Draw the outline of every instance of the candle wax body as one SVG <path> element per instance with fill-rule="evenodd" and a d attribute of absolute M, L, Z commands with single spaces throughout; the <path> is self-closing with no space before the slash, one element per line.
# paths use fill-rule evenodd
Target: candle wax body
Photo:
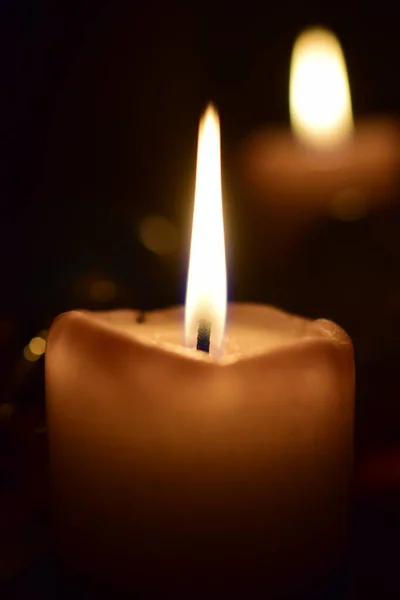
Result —
<path fill-rule="evenodd" d="M 46 355 L 46 390 L 55 515 L 60 546 L 69 564 L 96 577 L 148 590 L 173 590 L 187 597 L 233 588 L 275 590 L 292 589 L 331 567 L 343 549 L 346 529 L 348 482 L 352 464 L 354 374 L 352 345 L 345 333 L 330 321 L 308 321 L 266 306 L 230 304 L 224 352 L 220 360 L 182 347 L 183 310 L 179 308 L 148 314 L 144 323 L 137 323 L 138 313 L 127 311 L 100 313 L 70 312 L 58 318 L 51 328 Z"/>
<path fill-rule="evenodd" d="M 267 205 L 274 206 L 276 210 L 286 211 L 290 208 L 305 217 L 329 215 L 342 216 L 365 213 L 372 208 L 392 200 L 399 184 L 400 150 L 400 127 L 397 121 L 387 118 L 362 119 L 356 123 L 353 136 L 337 149 L 309 148 L 299 142 L 289 130 L 279 130 L 256 134 L 248 140 L 244 161 L 246 176 L 251 184 L 262 194 Z"/>

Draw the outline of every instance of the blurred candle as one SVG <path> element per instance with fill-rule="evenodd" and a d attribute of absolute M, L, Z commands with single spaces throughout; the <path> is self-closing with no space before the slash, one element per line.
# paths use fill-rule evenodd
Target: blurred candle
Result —
<path fill-rule="evenodd" d="M 256 133 L 249 138 L 245 151 L 245 167 L 248 180 L 262 197 L 264 202 L 274 211 L 305 220 L 330 215 L 346 220 L 352 220 L 363 215 L 371 209 L 391 200 L 399 181 L 400 153 L 400 134 L 398 123 L 388 117 L 363 118 L 353 124 L 350 92 L 345 61 L 339 42 L 333 34 L 325 29 L 313 28 L 302 33 L 296 41 L 292 55 L 290 78 L 290 113 L 293 132 L 283 129 L 279 129 Z"/>
<path fill-rule="evenodd" d="M 343 331 L 329 320 L 310 321 L 264 305 L 232 304 L 228 309 L 226 333 L 226 274 L 221 187 L 219 119 L 210 106 L 200 124 L 195 199 L 185 321 L 181 307 L 143 315 L 133 310 L 98 313 L 75 311 L 59 317 L 51 327 L 46 354 L 46 389 L 55 521 L 59 546 L 69 566 L 98 580 L 142 591 L 154 597 L 225 597 L 240 590 L 253 598 L 256 592 L 281 593 L 303 587 L 318 574 L 327 573 L 340 557 L 346 537 L 348 483 L 352 465 L 354 374 L 352 343 Z"/>

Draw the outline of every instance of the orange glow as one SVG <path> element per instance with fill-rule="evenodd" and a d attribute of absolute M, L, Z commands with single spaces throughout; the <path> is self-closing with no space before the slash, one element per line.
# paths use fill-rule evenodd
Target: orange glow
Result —
<path fill-rule="evenodd" d="M 220 127 L 218 113 L 210 104 L 200 122 L 198 142 L 195 198 L 185 312 L 185 335 L 186 345 L 190 348 L 196 347 L 199 322 L 204 320 L 211 324 L 211 333 L 210 354 L 216 356 L 220 355 L 224 334 L 227 304 L 227 283 L 221 185 Z"/>
<path fill-rule="evenodd" d="M 339 146 L 348 139 L 352 132 L 353 124 L 350 92 L 345 61 L 340 44 L 334 34 L 327 30 L 319 28 L 313 28 L 302 33 L 296 40 L 292 54 L 290 80 L 290 111 L 292 127 L 299 140 L 310 146 L 329 149 Z"/>

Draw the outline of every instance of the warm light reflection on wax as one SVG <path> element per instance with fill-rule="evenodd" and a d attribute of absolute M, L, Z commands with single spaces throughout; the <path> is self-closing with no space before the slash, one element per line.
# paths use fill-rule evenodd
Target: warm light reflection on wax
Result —
<path fill-rule="evenodd" d="M 329 149 L 341 144 L 352 134 L 353 124 L 350 92 L 345 61 L 339 42 L 335 36 L 327 30 L 316 28 L 303 32 L 296 40 L 292 54 L 290 80 L 290 111 L 292 127 L 299 140 L 311 146 Z"/>
<path fill-rule="evenodd" d="M 198 144 L 195 196 L 185 313 L 185 341 L 188 348 L 195 348 L 200 320 L 211 323 L 211 335 L 210 354 L 216 356 L 220 355 L 223 339 L 226 316 L 227 294 L 227 284 L 221 186 L 220 128 L 218 114 L 210 104 L 200 122 Z"/>

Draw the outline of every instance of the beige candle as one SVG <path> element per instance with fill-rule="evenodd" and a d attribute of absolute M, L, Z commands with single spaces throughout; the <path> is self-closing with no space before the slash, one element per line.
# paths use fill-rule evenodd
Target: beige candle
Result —
<path fill-rule="evenodd" d="M 50 331 L 46 356 L 47 405 L 56 530 L 64 559 L 78 571 L 96 580 L 162 597 L 224 597 L 240 590 L 249 597 L 256 593 L 280 594 L 306 586 L 314 578 L 328 572 L 338 560 L 345 544 L 349 477 L 352 465 L 354 374 L 352 343 L 337 325 L 324 320 L 309 321 L 266 306 L 230 304 L 225 335 L 226 290 L 223 239 L 218 117 L 210 108 L 200 127 L 193 229 L 186 312 L 181 307 L 143 315 L 130 310 L 105 313 L 71 312 L 57 318 Z M 196 335 L 204 322 L 211 352 L 195 350 L 206 345 Z"/>
<path fill-rule="evenodd" d="M 299 223 L 330 215 L 345 220 L 355 219 L 391 201 L 399 184 L 400 150 L 400 127 L 396 120 L 387 116 L 360 119 L 353 125 L 350 93 L 344 57 L 339 42 L 330 31 L 315 28 L 305 31 L 296 41 L 292 56 L 290 90 L 290 110 L 293 133 L 285 129 L 261 131 L 251 136 L 246 145 L 244 158 L 246 177 L 272 212 L 296 219 Z"/>

